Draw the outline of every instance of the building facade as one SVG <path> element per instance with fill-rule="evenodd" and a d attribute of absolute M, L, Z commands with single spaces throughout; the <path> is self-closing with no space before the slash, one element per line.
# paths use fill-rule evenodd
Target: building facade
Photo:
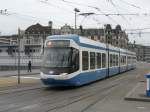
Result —
<path fill-rule="evenodd" d="M 126 49 L 128 48 L 128 36 L 125 32 L 125 31 L 122 30 L 120 25 L 117 25 L 115 29 L 112 29 L 111 25 L 109 24 L 105 25 L 105 28 L 101 29 L 83 29 L 83 28 L 81 25 L 80 28 L 79 35 L 81 35 L 93 40 L 98 41 L 103 43 L 107 43 L 112 45 L 118 47 Z"/>
<path fill-rule="evenodd" d="M 150 63 L 150 46 L 147 46 L 135 44 L 130 44 L 128 45 L 129 49 L 130 50 L 134 52 L 136 52 L 137 60 L 140 61 L 144 61 Z"/>

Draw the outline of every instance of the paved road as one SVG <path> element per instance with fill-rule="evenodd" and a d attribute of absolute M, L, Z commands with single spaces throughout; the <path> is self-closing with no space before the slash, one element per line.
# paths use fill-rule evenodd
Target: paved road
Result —
<path fill-rule="evenodd" d="M 4 93 L 0 95 L 0 112 L 150 112 L 150 103 L 142 102 L 126 101 L 125 102 L 124 97 L 139 81 L 144 80 L 143 78 L 143 74 L 149 71 L 150 67 L 150 64 L 140 63 L 137 69 L 124 73 L 120 75 L 103 80 L 84 86 L 76 88 L 60 88 L 44 87 L 40 84 L 39 87 L 35 87 L 28 89 L 16 90 L 16 92 L 12 92 L 4 94 Z"/>

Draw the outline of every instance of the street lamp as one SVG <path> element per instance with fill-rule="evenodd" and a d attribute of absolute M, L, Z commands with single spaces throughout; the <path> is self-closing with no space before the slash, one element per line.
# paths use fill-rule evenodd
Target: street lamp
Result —
<path fill-rule="evenodd" d="M 77 12 L 80 12 L 80 10 L 76 8 L 74 8 L 75 14 L 75 32 L 77 28 L 76 23 L 77 16 Z"/>
<path fill-rule="evenodd" d="M 81 13 L 78 15 L 84 16 L 88 16 L 96 14 L 92 12 L 87 12 L 89 13 Z"/>

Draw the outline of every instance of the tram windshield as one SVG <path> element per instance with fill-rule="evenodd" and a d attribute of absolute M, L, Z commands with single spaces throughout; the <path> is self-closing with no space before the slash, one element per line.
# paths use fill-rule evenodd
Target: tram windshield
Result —
<path fill-rule="evenodd" d="M 79 66 L 79 53 L 77 49 L 67 47 L 65 48 L 61 47 L 60 49 L 59 47 L 57 48 L 53 47 L 55 48 L 45 48 L 45 52 L 44 54 L 42 67 L 52 67 L 50 68 L 59 67 L 75 67 L 75 68 Z"/>

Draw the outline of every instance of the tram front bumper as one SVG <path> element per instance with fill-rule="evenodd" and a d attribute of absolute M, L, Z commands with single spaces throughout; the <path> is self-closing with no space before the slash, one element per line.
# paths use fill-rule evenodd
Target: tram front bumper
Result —
<path fill-rule="evenodd" d="M 79 80 L 78 80 L 75 78 L 68 78 L 70 77 L 66 74 L 65 76 L 65 74 L 61 75 L 54 75 L 56 76 L 52 75 L 46 75 L 42 73 L 41 74 L 41 80 L 45 85 L 60 86 L 76 86 L 80 85 Z"/>

